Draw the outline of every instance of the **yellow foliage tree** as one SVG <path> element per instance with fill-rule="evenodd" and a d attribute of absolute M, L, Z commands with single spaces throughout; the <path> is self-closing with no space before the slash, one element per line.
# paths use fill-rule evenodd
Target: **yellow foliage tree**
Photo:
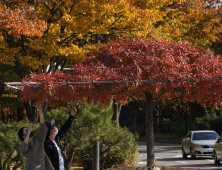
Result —
<path fill-rule="evenodd" d="M 165 12 L 163 19 L 155 23 L 154 26 L 161 31 L 162 35 L 168 37 L 172 38 L 178 41 L 184 40 L 188 41 L 192 43 L 192 45 L 199 46 L 206 46 L 217 40 L 218 38 L 217 34 L 219 33 L 222 25 L 222 1 L 218 0 L 186 0 L 179 3 L 174 2 L 169 5 L 161 5 L 160 10 Z"/>
<path fill-rule="evenodd" d="M 162 19 L 163 12 L 158 9 L 161 4 L 167 4 L 172 3 L 167 0 L 156 1 L 148 4 L 147 1 L 139 0 L 48 0 L 42 1 L 38 0 L 32 1 L 26 1 L 16 0 L 12 1 L 6 0 L 2 2 L 9 7 L 16 10 L 24 6 L 32 6 L 36 9 L 34 13 L 40 20 L 44 20 L 46 22 L 47 26 L 41 37 L 35 36 L 28 36 L 22 33 L 18 35 L 13 33 L 14 28 L 11 28 L 11 34 L 4 32 L 4 28 L 0 30 L 3 34 L 3 40 L 0 41 L 0 62 L 11 65 L 15 65 L 19 72 L 20 77 L 23 78 L 27 71 L 46 72 L 45 68 L 50 62 L 52 68 L 53 63 L 56 63 L 56 69 L 60 64 L 63 69 L 68 59 L 71 60 L 80 58 L 88 54 L 92 50 L 96 49 L 95 42 L 96 35 L 100 34 L 102 38 L 100 43 L 104 43 L 117 36 L 123 35 L 127 37 L 134 36 L 147 36 L 154 37 L 158 35 L 153 26 L 153 23 Z M 30 29 L 25 27 L 22 29 Z M 149 8 L 144 7 L 149 6 Z"/>
<path fill-rule="evenodd" d="M 59 64 L 63 68 L 69 59 L 74 60 L 89 54 L 91 50 L 96 49 L 95 43 L 96 35 L 100 34 L 102 38 L 100 42 L 104 43 L 118 36 L 124 36 L 128 37 L 137 35 L 152 38 L 157 38 L 161 36 L 172 37 L 177 40 L 186 40 L 195 45 L 205 45 L 217 39 L 216 33 L 221 26 L 221 6 L 217 5 L 221 1 L 216 2 L 212 0 L 176 0 L 172 1 L 168 0 L 157 0 L 153 1 L 143 0 L 43 0 L 3 0 L 0 9 L 1 22 L 5 24 L 5 19 L 16 20 L 8 26 L 1 26 L 0 29 L 2 40 L 0 40 L 0 63 L 11 65 L 16 67 L 21 78 L 31 71 L 34 72 L 46 72 L 46 65 L 51 64 L 49 72 L 55 62 L 55 69 Z M 10 13 L 7 9 L 11 9 Z"/>

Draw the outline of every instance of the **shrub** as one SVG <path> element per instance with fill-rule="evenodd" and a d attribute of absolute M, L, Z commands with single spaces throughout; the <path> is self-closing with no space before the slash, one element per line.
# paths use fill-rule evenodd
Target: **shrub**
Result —
<path fill-rule="evenodd" d="M 222 130 L 221 126 L 222 122 L 222 115 L 218 116 L 217 117 L 216 113 L 205 113 L 207 114 L 203 117 L 199 117 L 195 119 L 195 122 L 198 128 L 199 129 L 208 130 L 212 130 L 216 131 L 220 136 L 221 134 L 221 130 Z"/>
<path fill-rule="evenodd" d="M 25 159 L 20 152 L 19 153 L 18 147 L 21 142 L 19 138 L 18 137 L 18 130 L 23 127 L 28 127 L 28 129 L 31 125 L 31 124 L 28 120 L 24 120 L 24 121 L 9 123 L 4 124 L 4 123 L 1 122 L 0 131 L 0 156 L 1 160 L 0 169 L 6 169 L 10 170 L 11 169 L 15 170 L 19 168 L 23 168 L 24 170 L 24 165 Z M 40 126 L 38 125 L 40 124 L 35 124 L 36 127 Z M 36 134 L 36 131 L 32 133 Z"/>
<path fill-rule="evenodd" d="M 172 134 L 182 136 L 180 135 L 184 135 L 185 131 L 185 123 L 177 121 L 178 122 L 173 122 L 168 119 L 163 118 L 163 122 L 165 126 L 166 125 L 167 126 L 169 131 L 171 131 Z M 198 128 L 194 125 L 196 124 L 192 122 L 189 122 L 189 129 L 191 130 L 195 130 Z"/>

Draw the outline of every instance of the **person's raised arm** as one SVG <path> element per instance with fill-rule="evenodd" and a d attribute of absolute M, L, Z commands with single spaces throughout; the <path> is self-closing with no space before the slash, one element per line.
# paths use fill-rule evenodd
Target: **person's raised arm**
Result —
<path fill-rule="evenodd" d="M 36 137 L 41 144 L 43 144 L 45 140 L 45 137 L 47 133 L 48 128 L 45 123 L 44 120 L 43 112 L 42 110 L 42 106 L 39 102 L 36 106 L 37 110 L 38 108 L 40 119 L 40 126 L 38 131 Z"/>
<path fill-rule="evenodd" d="M 27 144 L 29 142 L 30 134 L 34 129 L 35 131 L 35 126 L 33 125 L 31 126 L 30 126 L 29 130 L 24 140 L 25 143 Z"/>
<path fill-rule="evenodd" d="M 43 124 L 44 122 L 44 118 L 42 110 L 42 105 L 41 104 L 37 104 L 36 108 L 39 110 L 40 122 L 40 124 Z"/>
<path fill-rule="evenodd" d="M 61 141 L 62 139 L 69 129 L 70 128 L 73 121 L 74 117 L 77 112 L 77 110 L 74 106 L 71 111 L 71 113 L 69 117 L 62 127 L 59 131 L 57 135 L 56 134 L 56 139 L 58 137 Z"/>

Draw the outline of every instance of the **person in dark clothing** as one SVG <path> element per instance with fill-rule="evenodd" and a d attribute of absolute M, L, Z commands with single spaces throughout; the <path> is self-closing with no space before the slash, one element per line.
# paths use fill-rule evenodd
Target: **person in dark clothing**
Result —
<path fill-rule="evenodd" d="M 62 147 L 60 143 L 60 142 L 71 126 L 72 123 L 77 110 L 74 106 L 71 111 L 71 113 L 69 117 L 62 127 L 58 132 L 58 130 L 56 126 L 54 126 L 54 120 L 53 120 L 50 122 L 46 122 L 46 124 L 48 127 L 48 133 L 47 133 L 44 145 L 45 151 L 51 161 L 53 166 L 55 170 L 65 170 L 65 162 L 64 155 L 62 151 Z"/>

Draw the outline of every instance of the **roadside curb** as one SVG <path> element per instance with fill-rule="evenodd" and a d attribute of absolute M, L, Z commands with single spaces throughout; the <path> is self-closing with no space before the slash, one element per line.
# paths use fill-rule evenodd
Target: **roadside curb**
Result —
<path fill-rule="evenodd" d="M 160 143 L 173 144 L 182 144 L 182 141 L 178 140 L 154 140 L 154 143 Z M 144 139 L 138 139 L 137 142 L 146 142 L 146 140 Z"/>

